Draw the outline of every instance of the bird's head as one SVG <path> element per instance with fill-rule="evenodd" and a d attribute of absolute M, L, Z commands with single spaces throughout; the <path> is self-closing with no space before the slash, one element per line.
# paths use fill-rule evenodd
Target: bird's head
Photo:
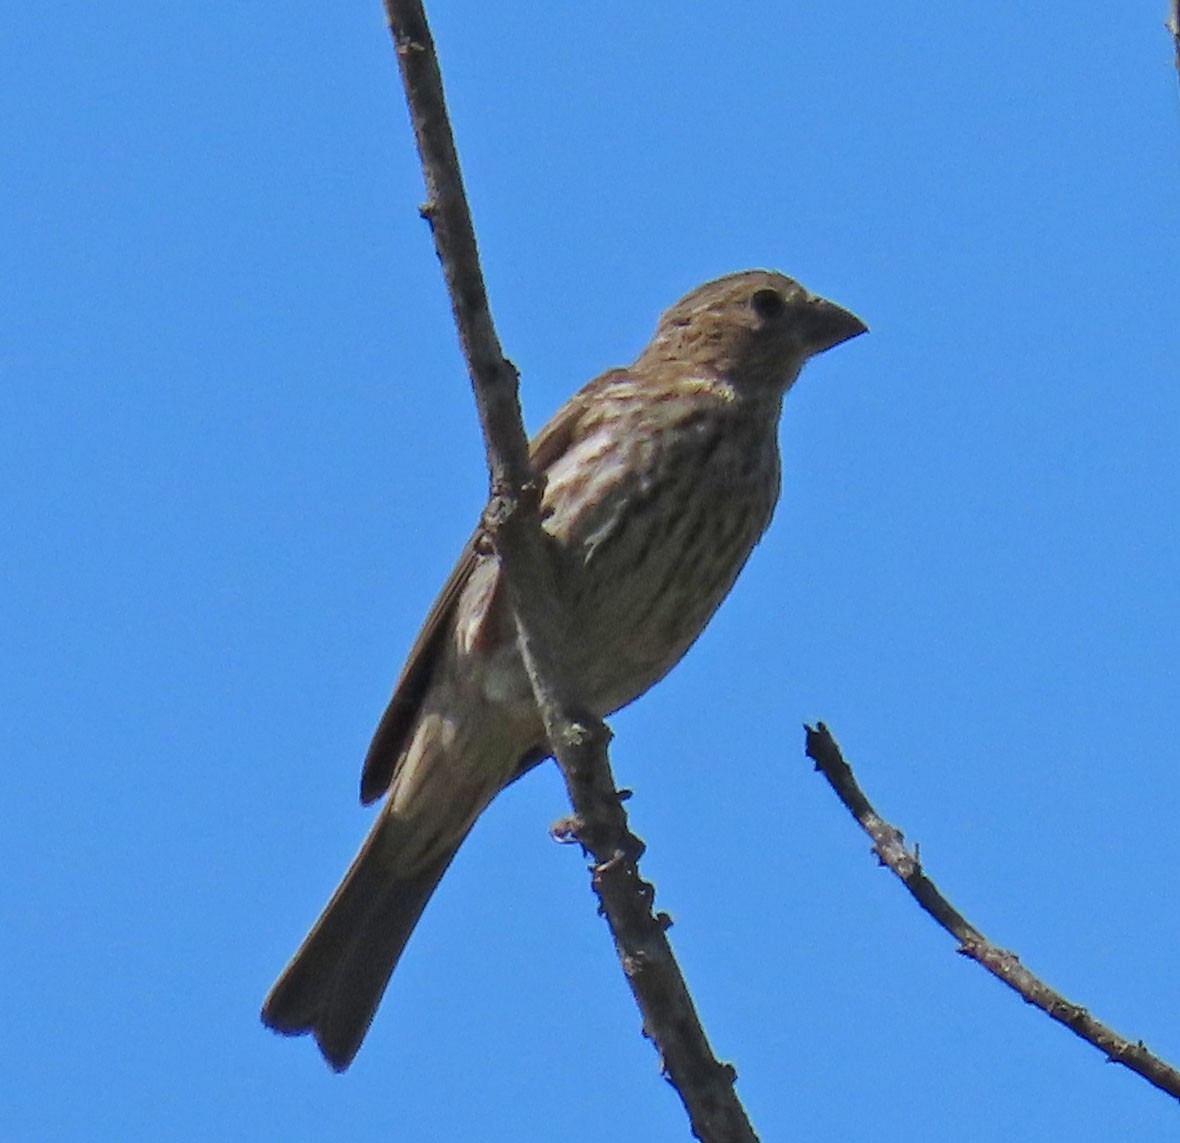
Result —
<path fill-rule="evenodd" d="M 865 324 L 849 311 L 809 292 L 797 282 L 775 271 L 753 270 L 728 275 L 693 290 L 662 315 L 653 340 L 634 365 L 637 371 L 674 368 L 723 376 L 739 387 L 768 388 L 780 393 L 791 386 L 807 359 L 867 331 Z"/>

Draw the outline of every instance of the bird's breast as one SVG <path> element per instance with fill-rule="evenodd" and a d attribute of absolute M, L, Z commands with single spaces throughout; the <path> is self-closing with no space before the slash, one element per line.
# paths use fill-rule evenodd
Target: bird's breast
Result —
<path fill-rule="evenodd" d="M 549 468 L 545 499 L 546 525 L 558 548 L 559 576 L 570 618 L 570 654 L 589 699 L 605 714 L 631 701 L 664 675 L 684 654 L 728 592 L 751 551 L 769 523 L 778 495 L 780 478 L 776 411 L 684 403 L 602 420 Z"/>

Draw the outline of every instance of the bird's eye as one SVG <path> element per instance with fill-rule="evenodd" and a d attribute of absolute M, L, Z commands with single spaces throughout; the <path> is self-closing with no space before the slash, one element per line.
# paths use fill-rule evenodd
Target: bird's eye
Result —
<path fill-rule="evenodd" d="M 759 317 L 765 320 L 773 320 L 781 316 L 786 308 L 786 304 L 780 293 L 773 289 L 768 288 L 759 290 L 753 294 L 750 300 L 750 304 Z"/>

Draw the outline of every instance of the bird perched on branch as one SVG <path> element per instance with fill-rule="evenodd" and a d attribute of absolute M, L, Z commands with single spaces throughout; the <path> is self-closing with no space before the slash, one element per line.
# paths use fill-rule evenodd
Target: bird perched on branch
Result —
<path fill-rule="evenodd" d="M 569 399 L 531 444 L 530 458 L 544 485 L 541 514 L 569 634 L 563 652 L 586 706 L 604 717 L 641 696 L 682 658 L 728 592 L 771 519 L 781 486 L 777 426 L 783 400 L 807 359 L 867 331 L 859 318 L 778 273 L 748 270 L 710 282 L 689 293 L 661 317 L 653 339 L 631 366 L 606 372 Z M 347 1069 L 361 1045 L 397 961 L 428 900 L 475 821 L 499 791 L 549 754 L 544 732 L 517 646 L 515 626 L 495 552 L 474 535 L 426 619 L 370 746 L 360 779 L 363 803 L 386 797 L 376 822 L 337 891 L 265 1001 L 261 1019 L 278 1033 L 312 1034 L 333 1069 Z"/>

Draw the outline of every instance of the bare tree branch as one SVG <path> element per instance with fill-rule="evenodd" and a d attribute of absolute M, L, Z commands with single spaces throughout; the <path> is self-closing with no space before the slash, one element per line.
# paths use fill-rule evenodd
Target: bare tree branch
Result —
<path fill-rule="evenodd" d="M 653 889 L 640 878 L 637 863 L 643 845 L 631 832 L 608 762 L 608 727 L 585 709 L 560 653 L 565 625 L 540 525 L 540 487 L 531 467 L 518 401 L 516 369 L 504 358 L 492 321 L 448 115 L 437 60 L 422 4 L 417 0 L 384 0 L 426 182 L 427 201 L 421 212 L 431 226 L 479 410 L 491 477 L 491 498 L 483 521 L 499 555 L 517 622 L 521 650 L 550 744 L 566 781 L 575 816 L 562 828 L 594 856 L 592 883 L 611 928 L 622 967 L 642 1015 L 644 1031 L 660 1052 L 664 1071 L 682 1098 L 695 1136 L 708 1143 L 756 1143 L 756 1137 L 734 1090 L 735 1071 L 714 1058 L 665 933 L 669 918 L 652 913 Z"/>
<path fill-rule="evenodd" d="M 1045 1013 L 1103 1052 L 1110 1061 L 1127 1067 L 1167 1094 L 1180 1099 L 1180 1073 L 1147 1050 L 1142 1041 L 1132 1043 L 1093 1018 L 1085 1009 L 1070 1002 L 1029 972 L 1014 954 L 991 943 L 953 907 L 924 873 L 917 852 L 907 849 L 902 832 L 879 816 L 866 797 L 826 726 L 821 722 L 814 728 L 807 725 L 805 750 L 838 796 L 873 841 L 879 860 L 896 874 L 925 911 L 961 943 L 958 951 L 976 962 Z"/>

